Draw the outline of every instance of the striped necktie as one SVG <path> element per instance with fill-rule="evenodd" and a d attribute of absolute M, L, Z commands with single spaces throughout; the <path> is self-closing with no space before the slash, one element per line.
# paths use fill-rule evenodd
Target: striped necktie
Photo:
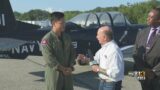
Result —
<path fill-rule="evenodd" d="M 153 31 L 150 36 L 148 42 L 146 46 L 147 46 L 147 49 L 150 49 L 152 44 L 153 44 L 154 39 L 156 35 L 157 28 L 153 28 L 152 31 Z"/>

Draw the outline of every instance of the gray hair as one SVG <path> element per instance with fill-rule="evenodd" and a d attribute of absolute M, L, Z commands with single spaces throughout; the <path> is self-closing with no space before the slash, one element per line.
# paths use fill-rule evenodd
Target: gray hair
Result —
<path fill-rule="evenodd" d="M 103 30 L 105 35 L 111 40 L 113 39 L 113 34 L 112 30 L 110 26 L 104 25 L 106 26 L 102 26 L 99 28 Z"/>

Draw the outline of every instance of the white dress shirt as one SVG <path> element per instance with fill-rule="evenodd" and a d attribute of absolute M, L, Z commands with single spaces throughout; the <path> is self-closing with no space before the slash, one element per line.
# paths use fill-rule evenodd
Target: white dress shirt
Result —
<path fill-rule="evenodd" d="M 95 55 L 94 58 L 99 65 L 100 67 L 101 68 L 106 70 L 106 75 L 99 73 L 98 74 L 101 79 L 105 79 L 109 81 L 116 81 L 114 82 L 122 80 L 124 77 L 124 64 L 123 57 L 122 53 L 120 49 L 114 41 L 113 40 L 109 42 L 108 42 L 101 47 L 102 48 L 98 50 Z"/>
<path fill-rule="evenodd" d="M 151 29 L 148 36 L 147 42 L 147 44 L 151 35 L 154 31 L 153 29 L 155 28 L 151 28 Z M 157 35 L 160 31 L 160 26 L 155 29 L 157 29 L 156 34 Z"/>

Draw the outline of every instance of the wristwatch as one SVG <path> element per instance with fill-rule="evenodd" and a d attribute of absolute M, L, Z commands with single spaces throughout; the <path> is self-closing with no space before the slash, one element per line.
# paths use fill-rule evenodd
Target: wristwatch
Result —
<path fill-rule="evenodd" d="M 96 62 L 98 61 L 93 60 L 95 61 L 90 61 L 89 64 L 90 66 L 99 64 Z"/>

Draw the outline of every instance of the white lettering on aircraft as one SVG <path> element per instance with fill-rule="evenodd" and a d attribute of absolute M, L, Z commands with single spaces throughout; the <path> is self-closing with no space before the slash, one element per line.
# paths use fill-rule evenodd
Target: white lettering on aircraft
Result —
<path fill-rule="evenodd" d="M 31 43 L 37 43 L 39 47 L 39 51 L 42 51 L 42 49 L 40 41 L 34 41 Z"/>
<path fill-rule="evenodd" d="M 72 42 L 73 47 L 76 48 L 77 48 L 77 44 L 78 46 L 77 42 Z"/>
<path fill-rule="evenodd" d="M 25 45 L 21 47 L 14 48 L 11 50 L 12 54 L 19 53 L 17 54 L 22 53 L 33 53 L 34 51 L 35 45 L 34 44 L 32 45 Z"/>
<path fill-rule="evenodd" d="M 39 49 L 40 52 L 41 50 L 41 43 L 38 41 L 32 41 L 27 43 L 31 43 L 28 45 L 23 45 L 16 48 L 12 48 L 11 53 L 13 54 L 17 53 L 18 54 L 22 53 L 20 54 L 27 53 L 33 53 L 35 50 L 35 48 L 40 48 Z M 39 47 L 37 47 L 37 46 L 38 46 Z"/>
<path fill-rule="evenodd" d="M 0 16 L 0 27 L 2 25 L 3 26 L 7 25 L 5 23 L 5 16 L 6 15 L 2 14 Z"/>
<path fill-rule="evenodd" d="M 26 47 L 28 46 L 23 46 L 21 50 L 21 53 L 28 53 L 30 48 Z"/>
<path fill-rule="evenodd" d="M 35 45 L 30 45 L 29 47 L 31 52 L 35 51 L 34 50 Z"/>
<path fill-rule="evenodd" d="M 35 41 L 37 42 L 39 47 L 39 51 L 42 51 L 41 43 L 39 41 Z"/>

